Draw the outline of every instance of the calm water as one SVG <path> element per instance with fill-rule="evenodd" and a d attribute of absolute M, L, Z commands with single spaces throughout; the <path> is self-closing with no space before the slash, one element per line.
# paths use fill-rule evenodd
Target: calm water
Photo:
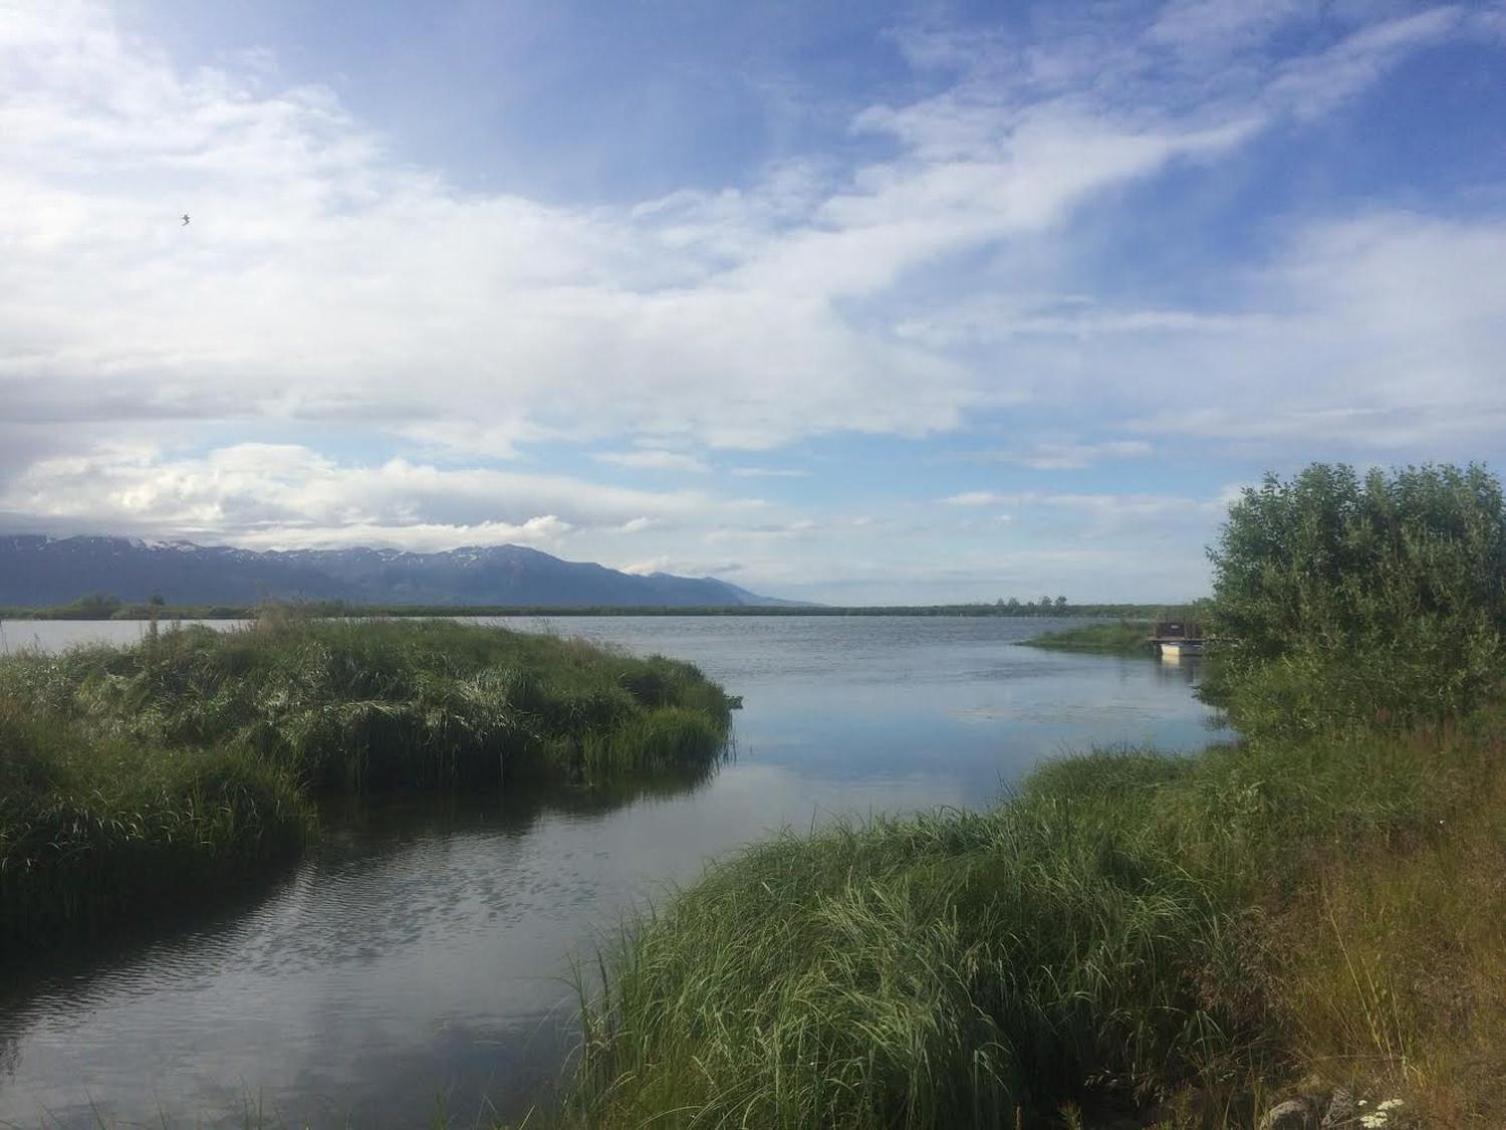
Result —
<path fill-rule="evenodd" d="M 696 876 L 706 859 L 790 825 L 802 829 L 837 816 L 987 805 L 1041 758 L 1097 744 L 1152 743 L 1167 749 L 1195 749 L 1214 737 L 1210 712 L 1189 693 L 1196 667 L 1041 652 L 1011 644 L 1055 623 L 984 619 L 684 618 L 507 621 L 692 660 L 746 702 L 736 721 L 736 758 L 703 782 L 607 797 L 558 792 L 349 805 L 327 811 L 322 844 L 295 868 L 252 891 L 230 892 L 192 917 L 0 976 L 0 1125 L 239 1122 L 248 1104 L 289 1123 L 413 1126 L 443 1110 L 468 1125 L 483 1109 L 517 1117 L 556 1079 L 571 1037 L 569 961 L 643 899 Z M 135 640 L 141 624 L 6 623 L 7 645 L 61 646 L 86 639 Z"/>

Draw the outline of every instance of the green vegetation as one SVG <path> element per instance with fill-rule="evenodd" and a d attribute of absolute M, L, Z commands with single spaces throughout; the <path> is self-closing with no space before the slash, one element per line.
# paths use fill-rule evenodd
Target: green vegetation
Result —
<path fill-rule="evenodd" d="M 0 948 L 18 937 L 47 938 L 73 929 L 103 926 L 119 915 L 134 914 L 187 890 L 250 875 L 297 852 L 313 827 L 311 807 L 286 774 L 242 751 L 171 750 L 95 733 L 52 718 L 40 718 L 8 698 L 0 697 Z"/>
<path fill-rule="evenodd" d="M 1216 572 L 1213 632 L 1222 641 L 1214 689 L 1246 732 L 1311 734 L 1337 727 L 1433 723 L 1469 710 L 1497 692 L 1506 663 L 1506 509 L 1499 482 L 1482 468 L 1424 467 L 1359 476 L 1345 466 L 1315 465 L 1286 483 L 1272 476 L 1235 502 L 1212 557 Z"/>
<path fill-rule="evenodd" d="M 714 762 L 725 743 L 732 700 L 688 663 L 624 656 L 581 642 L 438 621 L 321 623 L 286 618 L 273 612 L 251 628 L 222 632 L 200 627 L 163 633 L 132 648 L 89 647 L 53 656 L 29 652 L 0 661 L 0 940 L 35 939 L 151 900 L 151 895 L 216 875 L 246 870 L 295 848 L 309 829 L 311 794 L 378 788 L 477 787 L 528 779 L 591 785 L 696 772 Z"/>
<path fill-rule="evenodd" d="M 1406 904 L 1407 882 L 1394 885 L 1386 912 L 1352 911 L 1343 930 L 1328 922 L 1322 884 L 1360 854 L 1380 862 L 1423 855 L 1441 876 L 1480 850 L 1498 867 L 1506 858 L 1495 720 L 1480 719 L 1453 736 L 1216 749 L 1194 759 L 1104 753 L 1043 767 L 1009 803 L 989 815 L 947 814 L 780 839 L 721 865 L 608 953 L 605 991 L 586 1004 L 586 1038 L 572 1113 L 587 1125 L 669 1125 L 994 1126 L 1051 1124 L 1063 1103 L 1128 1108 L 1195 1095 L 1230 1125 L 1249 1125 L 1250 1094 L 1317 1066 L 1335 1082 L 1395 1093 L 1427 1047 L 1426 1031 L 1445 1036 L 1459 1020 L 1428 1012 L 1440 978 L 1411 979 L 1468 933 L 1494 945 L 1496 995 L 1471 996 L 1466 1013 L 1482 1039 L 1466 1042 L 1477 1056 L 1506 1031 L 1500 916 L 1486 925 L 1467 912 L 1463 894 L 1441 886 L 1418 908 Z M 1427 916 L 1442 897 L 1458 913 L 1435 939 Z M 1506 908 L 1497 878 L 1471 884 L 1497 914 Z M 1344 951 L 1364 954 L 1357 983 L 1347 975 Z M 1376 953 L 1413 947 L 1409 960 L 1388 966 Z M 1502 1101 L 1482 1090 L 1473 1101 Z"/>
<path fill-rule="evenodd" d="M 1149 641 L 1153 623 L 1148 620 L 1121 620 L 1116 622 L 1090 624 L 1039 635 L 1021 642 L 1026 646 L 1054 650 L 1122 655 L 1149 656 L 1155 654 Z"/>
<path fill-rule="evenodd" d="M 1296 1093 L 1315 1101 L 1342 1086 L 1371 1101 L 1403 1098 L 1409 1126 L 1501 1126 L 1506 1114 L 1506 741 L 1481 660 L 1500 644 L 1490 625 L 1503 571 L 1468 581 L 1467 564 L 1492 560 L 1500 496 L 1484 472 L 1426 468 L 1368 480 L 1367 542 L 1348 518 L 1325 525 L 1312 516 L 1346 512 L 1353 475 L 1344 468 L 1313 468 L 1289 486 L 1274 479 L 1236 504 L 1216 555 L 1219 636 L 1237 643 L 1217 681 L 1220 697 L 1248 727 L 1241 743 L 1187 758 L 1104 752 L 1044 766 L 992 814 L 946 814 L 784 837 L 711 868 L 701 882 L 625 932 L 602 956 L 599 985 L 582 988 L 583 1044 L 564 1119 L 586 1126 L 1100 1126 L 1121 1116 L 1159 1127 L 1249 1127 L 1275 1097 Z M 1407 661 L 1386 684 L 1384 662 L 1348 649 L 1373 644 L 1398 660 L 1442 626 L 1471 643 L 1427 650 L 1433 666 Z M 1273 685 L 1287 693 L 1295 656 L 1325 691 L 1305 698 L 1300 726 L 1275 716 Z M 1372 694 L 1387 710 L 1360 710 L 1360 694 Z"/>

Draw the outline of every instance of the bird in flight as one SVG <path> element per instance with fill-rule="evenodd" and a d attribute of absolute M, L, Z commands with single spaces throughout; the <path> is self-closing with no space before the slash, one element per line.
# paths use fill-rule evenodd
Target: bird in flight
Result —
<path fill-rule="evenodd" d="M 190 219 L 189 215 L 185 213 L 181 218 L 182 220 L 182 225 L 186 226 L 190 223 Z"/>

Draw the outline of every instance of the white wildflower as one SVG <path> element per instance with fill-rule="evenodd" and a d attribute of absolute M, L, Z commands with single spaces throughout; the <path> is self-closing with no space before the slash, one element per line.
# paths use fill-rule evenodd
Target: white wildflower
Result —
<path fill-rule="evenodd" d="M 1389 1121 L 1388 1113 L 1376 1112 L 1360 1116 L 1360 1124 L 1368 1130 L 1377 1130 L 1388 1125 Z"/>
<path fill-rule="evenodd" d="M 1404 1100 L 1396 1098 L 1386 1100 L 1377 1105 L 1377 1110 L 1384 1112 L 1396 1109 L 1405 1105 Z"/>

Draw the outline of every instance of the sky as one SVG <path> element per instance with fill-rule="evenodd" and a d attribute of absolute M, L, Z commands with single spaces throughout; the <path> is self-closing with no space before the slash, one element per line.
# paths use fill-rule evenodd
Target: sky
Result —
<path fill-rule="evenodd" d="M 1283 0 L 961 2 L 877 0 L 372 0 L 368 3 L 0 0 L 0 532 L 119 534 L 261 549 L 376 545 L 428 551 L 508 542 L 633 571 L 713 575 L 765 594 L 843 604 L 1033 599 L 1173 601 L 1208 591 L 1206 550 L 1240 488 L 1319 460 L 1385 466 L 1431 461 L 1502 463 L 1506 450 L 1506 5 Z"/>

